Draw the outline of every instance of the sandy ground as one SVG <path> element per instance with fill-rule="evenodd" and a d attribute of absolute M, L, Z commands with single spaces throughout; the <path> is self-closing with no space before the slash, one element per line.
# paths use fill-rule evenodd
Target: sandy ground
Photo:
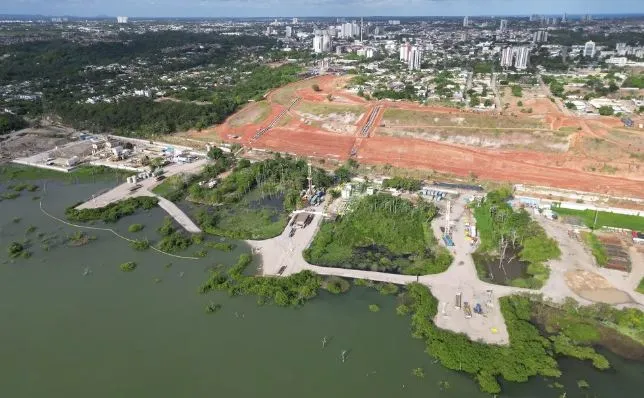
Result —
<path fill-rule="evenodd" d="M 189 132 L 188 137 L 195 139 L 214 139 L 237 143 L 259 149 L 265 149 L 309 157 L 334 159 L 342 161 L 352 157 L 365 164 L 384 165 L 388 164 L 402 168 L 444 172 L 460 176 L 477 175 L 480 179 L 548 186 L 609 194 L 642 197 L 644 193 L 644 173 L 629 158 L 629 152 L 622 150 L 619 159 L 612 155 L 604 159 L 597 158 L 594 153 L 583 152 L 583 143 L 586 138 L 611 139 L 621 145 L 628 145 L 616 138 L 612 139 L 609 131 L 620 124 L 618 118 L 606 118 L 587 120 L 565 113 L 549 100 L 536 95 L 523 101 L 533 108 L 533 113 L 519 115 L 532 123 L 540 121 L 554 134 L 565 128 L 560 134 L 565 142 L 556 141 L 556 147 L 537 145 L 508 150 L 498 143 L 490 148 L 479 148 L 476 143 L 482 140 L 431 141 L 426 138 L 383 136 L 376 133 L 382 123 L 386 109 L 401 109 L 445 115 L 447 119 L 474 115 L 467 112 L 439 106 L 427 106 L 401 101 L 367 101 L 343 89 L 347 76 L 340 77 L 327 75 L 294 83 L 273 91 L 266 97 L 271 109 L 269 116 L 259 123 L 233 126 L 230 119 L 222 125 L 199 132 Z M 302 98 L 300 104 L 328 104 L 327 94 L 333 95 L 333 105 L 348 104 L 366 106 L 366 110 L 359 120 L 347 124 L 346 128 L 339 126 L 340 121 L 332 123 L 307 123 L 293 111 L 287 113 L 287 117 L 256 140 L 251 139 L 258 130 L 271 125 L 294 97 Z M 381 109 L 365 136 L 361 134 L 369 115 L 377 106 Z M 602 170 L 604 163 L 617 168 L 616 172 Z M 311 84 L 319 84 L 321 92 L 312 91 Z M 508 115 L 490 117 L 493 118 L 513 118 Z"/>
<path fill-rule="evenodd" d="M 72 133 L 76 130 L 68 128 L 49 126 L 51 127 L 33 128 L 29 128 L 18 131 L 2 137 L 3 139 L 0 143 L 0 164 L 16 158 L 27 157 L 52 149 L 58 146 L 62 146 L 70 142 Z"/>

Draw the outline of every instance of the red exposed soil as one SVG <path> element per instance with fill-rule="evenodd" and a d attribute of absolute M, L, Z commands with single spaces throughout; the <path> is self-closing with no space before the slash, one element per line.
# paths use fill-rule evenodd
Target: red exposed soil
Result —
<path fill-rule="evenodd" d="M 581 151 L 581 155 L 543 153 L 531 151 L 498 151 L 416 139 L 373 135 L 374 128 L 380 125 L 385 108 L 393 108 L 456 114 L 465 111 L 439 106 L 424 106 L 408 102 L 372 101 L 362 118 L 357 122 L 354 136 L 339 134 L 305 124 L 297 117 L 287 112 L 285 118 L 292 117 L 287 122 L 283 119 L 257 139 L 252 139 L 258 130 L 268 126 L 286 107 L 271 100 L 282 88 L 270 93 L 267 99 L 271 106 L 271 113 L 262 123 L 233 127 L 227 122 L 213 129 L 203 131 L 195 134 L 205 137 L 215 134 L 225 141 L 236 142 L 255 148 L 291 153 L 299 155 L 342 160 L 348 159 L 353 149 L 357 150 L 356 159 L 365 164 L 387 164 L 407 168 L 433 170 L 467 176 L 472 173 L 483 179 L 514 182 L 613 194 L 623 194 L 642 197 L 644 192 L 644 175 L 636 175 L 629 178 L 587 172 L 582 169 L 591 159 Z M 547 99 L 537 99 L 528 104 L 534 109 L 531 118 L 542 118 L 551 130 L 558 130 L 563 127 L 582 128 L 571 136 L 571 144 L 578 149 L 579 137 L 587 136 L 604 138 L 610 129 L 621 125 L 619 119 L 604 118 L 588 122 L 582 118 L 564 115 Z M 294 98 L 299 97 L 305 102 L 328 102 L 327 95 L 332 94 L 334 103 L 355 104 L 366 104 L 366 100 L 342 89 L 348 77 L 327 76 L 307 80 L 310 85 L 319 84 L 321 91 L 317 92 L 300 82 L 295 83 Z M 379 104 L 382 108 L 374 122 L 368 139 L 361 137 L 361 130 L 367 121 L 371 111 Z"/>

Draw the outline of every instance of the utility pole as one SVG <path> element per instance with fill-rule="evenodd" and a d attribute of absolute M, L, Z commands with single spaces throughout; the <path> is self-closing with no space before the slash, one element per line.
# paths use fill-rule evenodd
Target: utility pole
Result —
<path fill-rule="evenodd" d="M 596 224 L 598 216 L 598 211 L 596 208 L 596 211 L 594 219 L 593 230 L 596 228 Z"/>

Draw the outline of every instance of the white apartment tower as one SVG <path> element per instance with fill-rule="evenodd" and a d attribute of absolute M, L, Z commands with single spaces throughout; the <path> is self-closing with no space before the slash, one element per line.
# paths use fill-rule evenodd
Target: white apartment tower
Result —
<path fill-rule="evenodd" d="M 548 38 L 548 32 L 544 30 L 539 30 L 534 32 L 533 37 L 533 43 L 538 43 L 547 42 Z"/>
<path fill-rule="evenodd" d="M 327 52 L 331 51 L 332 45 L 332 39 L 327 30 L 322 31 L 316 31 L 315 35 L 313 39 L 313 51 L 316 53 L 320 53 Z"/>
<path fill-rule="evenodd" d="M 409 70 L 420 70 L 421 68 L 423 53 L 422 49 L 416 46 L 412 46 L 409 54 L 408 65 Z"/>
<path fill-rule="evenodd" d="M 508 67 L 512 66 L 513 60 L 513 51 L 512 47 L 505 47 L 501 52 L 501 62 L 500 62 L 502 67 Z"/>
<path fill-rule="evenodd" d="M 403 43 L 400 48 L 400 61 L 403 62 L 408 63 L 409 61 L 411 50 L 412 47 L 410 43 Z"/>
<path fill-rule="evenodd" d="M 529 61 L 529 56 L 530 48 L 528 47 L 520 47 L 514 51 L 512 52 L 516 52 L 514 65 L 518 70 L 526 69 Z"/>
<path fill-rule="evenodd" d="M 591 41 L 587 41 L 589 42 L 586 42 L 584 47 L 583 54 L 584 57 L 591 57 L 591 58 L 595 56 L 596 49 L 595 42 Z"/>
<path fill-rule="evenodd" d="M 465 16 L 463 20 L 463 27 L 468 27 L 469 25 L 469 17 L 467 16 Z"/>
<path fill-rule="evenodd" d="M 285 31 L 285 37 L 287 38 L 291 38 L 292 36 L 292 27 L 290 26 L 286 26 Z"/>
<path fill-rule="evenodd" d="M 508 22 L 506 19 L 501 19 L 500 22 L 499 31 L 504 32 L 507 30 L 507 26 Z"/>
<path fill-rule="evenodd" d="M 118 16 L 117 19 L 117 23 L 120 24 L 127 24 L 129 19 L 127 16 Z"/>
<path fill-rule="evenodd" d="M 293 17 L 292 20 L 292 24 L 298 24 L 298 19 L 297 17 Z"/>

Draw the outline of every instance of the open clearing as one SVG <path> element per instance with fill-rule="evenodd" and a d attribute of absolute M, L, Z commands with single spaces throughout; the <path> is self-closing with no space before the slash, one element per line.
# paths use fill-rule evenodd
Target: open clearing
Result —
<path fill-rule="evenodd" d="M 264 101 L 252 103 L 245 107 L 230 118 L 229 122 L 231 126 L 238 127 L 247 124 L 254 124 L 259 123 L 265 120 L 270 113 L 270 105 Z"/>
<path fill-rule="evenodd" d="M 532 129 L 545 127 L 541 121 L 532 119 L 507 116 L 493 116 L 485 114 L 476 114 L 457 111 L 453 111 L 449 114 L 433 112 L 431 110 L 423 111 L 422 108 L 418 110 L 398 109 L 388 109 L 384 112 L 383 119 L 384 126 L 409 126 L 413 125 L 436 126 L 445 126 L 479 128 L 495 129 L 512 128 L 527 128 Z"/>
<path fill-rule="evenodd" d="M 409 169 L 445 172 L 465 177 L 474 175 L 481 179 L 539 185 L 593 192 L 641 197 L 644 192 L 644 177 L 638 167 L 639 145 L 628 147 L 631 133 L 621 131 L 619 118 L 592 118 L 572 115 L 560 109 L 535 87 L 523 90 L 523 106 L 532 108 L 533 114 L 513 112 L 512 106 L 500 115 L 464 111 L 446 107 L 422 105 L 403 101 L 368 101 L 344 89 L 348 76 L 324 75 L 289 84 L 268 93 L 266 101 L 271 111 L 263 120 L 239 124 L 241 119 L 232 117 L 223 124 L 200 132 L 190 132 L 190 138 L 201 140 L 220 140 L 239 143 L 248 147 L 290 153 L 294 155 L 343 161 L 350 158 L 372 165 L 390 165 Z M 585 147 L 586 139 L 600 139 L 594 148 Z M 314 83 L 320 87 L 319 91 L 313 90 Z M 292 110 L 287 108 L 298 99 Z M 331 103 L 327 97 L 330 93 L 333 98 Z"/>

